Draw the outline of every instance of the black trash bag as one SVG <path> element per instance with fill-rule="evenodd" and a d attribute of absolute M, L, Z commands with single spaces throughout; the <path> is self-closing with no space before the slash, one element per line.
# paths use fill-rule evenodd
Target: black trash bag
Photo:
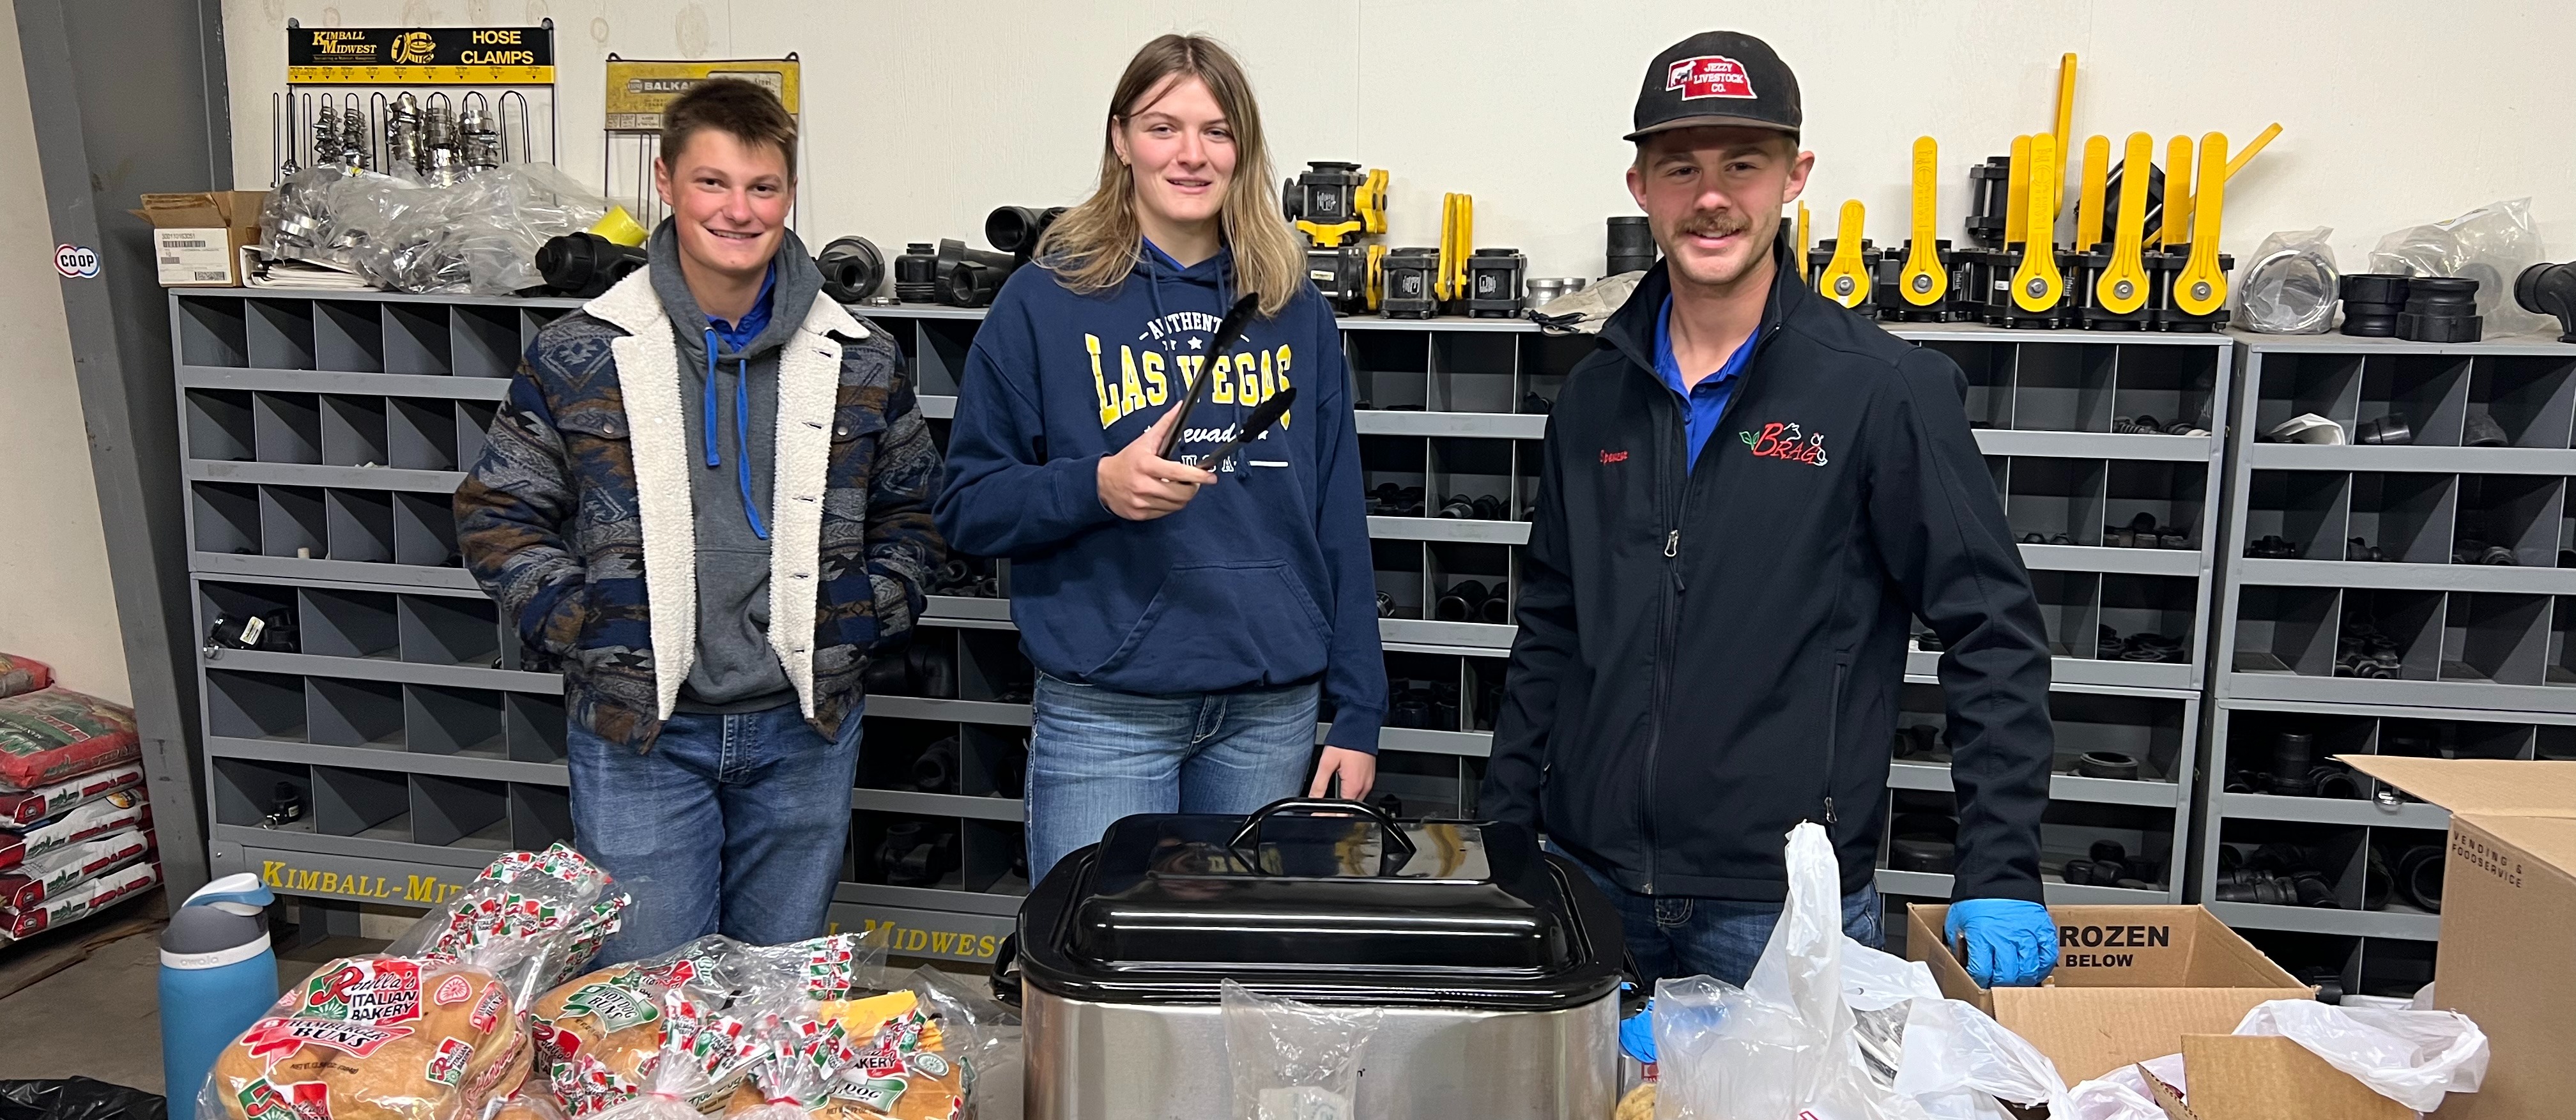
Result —
<path fill-rule="evenodd" d="M 167 1106 L 162 1096 L 85 1077 L 56 1080 L 0 1080 L 0 1120 L 166 1120 Z"/>

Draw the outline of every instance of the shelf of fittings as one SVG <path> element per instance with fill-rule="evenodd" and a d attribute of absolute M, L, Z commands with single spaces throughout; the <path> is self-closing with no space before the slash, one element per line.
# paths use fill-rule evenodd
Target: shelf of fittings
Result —
<path fill-rule="evenodd" d="M 2230 700 L 2403 705 L 2536 713 L 2576 713 L 2576 513 L 2567 492 L 2576 474 L 2576 346 L 2536 337 L 2447 345 L 2334 336 L 2246 338 L 2240 421 L 2235 428 L 2221 610 L 2218 697 Z M 2339 445 L 2268 442 L 2265 434 L 2300 416 L 2331 422 L 2347 441 Z M 2410 443 L 2361 444 L 2402 429 Z"/>

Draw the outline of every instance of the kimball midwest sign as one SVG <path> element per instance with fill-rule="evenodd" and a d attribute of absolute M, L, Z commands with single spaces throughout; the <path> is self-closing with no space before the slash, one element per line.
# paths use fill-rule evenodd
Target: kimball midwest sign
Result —
<path fill-rule="evenodd" d="M 288 82 L 298 84 L 550 84 L 556 79 L 551 29 L 539 27 L 346 28 L 297 26 L 288 28 Z"/>
<path fill-rule="evenodd" d="M 994 935 L 960 931 L 934 929 L 890 919 L 860 918 L 860 932 L 865 942 L 883 947 L 887 952 L 902 955 L 929 956 L 966 960 L 989 961 L 998 953 L 1000 937 Z M 835 921 L 828 932 L 839 933 L 844 927 L 844 923 Z"/>
<path fill-rule="evenodd" d="M 280 891 L 417 905 L 440 905 L 463 891 L 475 872 L 459 868 L 453 882 L 433 874 L 375 875 L 356 868 L 299 867 L 280 859 L 262 859 L 260 877 L 263 884 Z"/>

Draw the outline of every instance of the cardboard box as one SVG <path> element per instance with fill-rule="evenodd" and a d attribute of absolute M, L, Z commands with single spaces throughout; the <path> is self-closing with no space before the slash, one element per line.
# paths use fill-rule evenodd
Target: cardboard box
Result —
<path fill-rule="evenodd" d="M 2338 1069 L 2294 1041 L 2278 1036 L 2184 1035 L 2182 1039 L 2189 1107 L 2181 1114 L 2195 1120 L 2413 1120 L 2415 1113 Z"/>
<path fill-rule="evenodd" d="M 2254 1006 L 2273 999 L 2312 999 L 2315 993 L 2198 905 L 2073 905 L 2049 907 L 2059 928 L 2060 960 L 2048 983 L 2039 987 L 1979 988 L 1942 942 L 1946 905 L 1911 906 L 1906 944 L 1909 958 L 1926 962 L 1946 996 L 1972 1003 L 2043 1051 L 2070 1085 L 2129 1064 L 2180 1052 L 2184 1034 L 2230 1034 Z"/>
<path fill-rule="evenodd" d="M 131 212 L 154 226 L 154 248 L 160 283 L 165 286 L 231 287 L 241 285 L 240 249 L 259 240 L 259 217 L 267 192 L 258 190 L 143 194 L 142 208 Z"/>
<path fill-rule="evenodd" d="M 2479 1092 L 2449 1096 L 2437 1116 L 2471 1120 L 2576 1115 L 2576 985 L 2576 762 L 2370 756 L 2335 756 L 2362 773 L 2453 812 L 2446 863 L 2434 998 L 2439 1007 L 2467 1014 L 2488 1036 L 2493 1052 Z"/>

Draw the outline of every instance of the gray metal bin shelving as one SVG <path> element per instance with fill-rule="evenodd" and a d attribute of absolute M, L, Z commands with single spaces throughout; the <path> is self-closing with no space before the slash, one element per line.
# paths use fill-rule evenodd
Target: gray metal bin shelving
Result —
<path fill-rule="evenodd" d="M 307 643 L 296 655 L 219 649 L 201 654 L 214 858 L 219 871 L 258 870 L 287 893 L 399 905 L 439 902 L 499 850 L 570 837 L 560 678 L 519 669 L 513 635 L 456 561 L 448 496 L 472 462 L 525 344 L 577 301 L 234 289 L 171 293 L 199 633 L 224 609 L 265 606 L 295 610 Z M 1980 442 L 2017 533 L 2063 534 L 2073 543 L 2023 545 L 2051 623 L 2062 763 L 2045 832 L 2052 900 L 2157 903 L 2180 899 L 2199 726 L 2221 459 L 2216 437 L 2113 434 L 2114 417 L 2195 418 L 2229 395 L 2229 339 L 2218 335 L 2109 336 L 1938 325 L 1895 329 L 1960 361 Z M 1391 677 L 1455 687 L 1455 706 L 1432 709 L 1438 726 L 1386 729 L 1380 782 L 1414 813 L 1472 813 L 1491 731 L 1476 697 L 1499 685 L 1514 627 L 1425 617 L 1440 595 L 1469 578 L 1515 595 L 1548 400 L 1593 340 L 1549 337 L 1520 321 L 1351 319 L 1342 323 L 1369 482 L 1425 486 L 1429 513 L 1447 493 L 1500 498 L 1503 519 L 1372 516 L 1379 583 L 1400 614 L 1381 621 Z M 1009 929 L 1026 885 L 1013 870 L 1023 805 L 1003 783 L 1026 738 L 1028 676 L 1004 600 L 937 595 L 924 615 L 920 640 L 947 645 L 956 668 L 956 697 L 871 696 L 851 844 L 833 914 L 843 926 L 894 925 L 896 949 L 913 955 L 982 958 Z M 981 312 L 908 304 L 865 310 L 904 350 L 940 439 Z M 885 885 L 873 855 L 887 826 L 909 817 L 957 833 L 958 869 L 930 887 Z M 2167 870 L 2144 890 L 2063 884 L 2055 868 L 2101 838 L 2162 860 Z M 1938 810 L 1948 796 L 1947 766 L 1909 759 L 1892 769 L 1889 794 L 1900 811 Z M 2152 664 L 2103 657 L 2095 635 L 2107 623 L 2121 634 L 2150 629 L 2180 639 L 2190 661 Z M 948 737 L 958 742 L 955 793 L 906 788 L 910 751 Z M 2105 548 L 2105 529 L 2144 511 L 2188 534 L 2187 549 Z M 1902 721 L 1940 723 L 1937 654 L 1911 654 Z M 2128 750 L 2147 765 L 2142 781 L 2093 780 L 2062 772 L 2086 749 Z M 260 828 L 263 804 L 281 783 L 305 796 L 312 813 L 288 828 Z M 1879 885 L 1898 897 L 1946 897 L 1947 875 L 1884 869 Z"/>

